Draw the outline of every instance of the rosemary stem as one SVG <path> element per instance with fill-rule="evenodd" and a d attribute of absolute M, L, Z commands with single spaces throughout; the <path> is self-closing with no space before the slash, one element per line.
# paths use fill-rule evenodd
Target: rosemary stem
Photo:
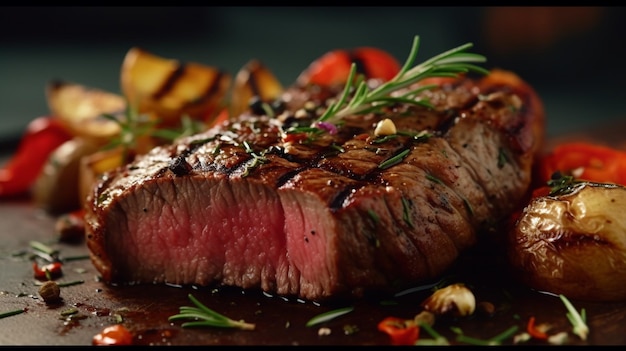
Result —
<path fill-rule="evenodd" d="M 5 312 L 0 314 L 0 319 L 1 319 L 12 316 L 23 313 L 26 310 L 22 309 L 17 309 L 19 310 L 8 311 L 10 312 Z"/>

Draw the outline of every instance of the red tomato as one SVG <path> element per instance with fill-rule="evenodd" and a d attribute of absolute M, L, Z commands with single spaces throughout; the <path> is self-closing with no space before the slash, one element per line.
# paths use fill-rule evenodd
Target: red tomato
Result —
<path fill-rule="evenodd" d="M 607 146 L 585 142 L 568 142 L 556 146 L 551 152 L 540 159 L 537 166 L 538 184 L 544 184 L 551 178 L 552 174 L 558 171 L 565 175 L 571 175 L 578 179 L 599 182 L 605 182 L 626 185 L 626 152 L 611 148 Z"/>
<path fill-rule="evenodd" d="M 100 346 L 103 345 L 133 345 L 133 336 L 129 330 L 120 324 L 117 324 L 104 328 L 102 332 L 94 336 L 92 340 L 92 345 Z"/>
<path fill-rule="evenodd" d="M 379 49 L 368 47 L 362 47 L 351 50 L 337 50 L 329 52 L 313 62 L 297 79 L 297 83 L 301 85 L 306 85 L 310 84 L 326 86 L 345 83 L 349 75 L 352 63 L 356 63 L 357 73 L 361 73 L 367 78 L 376 78 L 387 81 L 393 78 L 400 70 L 401 66 L 397 60 L 387 52 Z"/>
<path fill-rule="evenodd" d="M 26 192 L 30 188 L 37 178 L 54 149 L 73 137 L 62 124 L 59 120 L 49 116 L 36 118 L 29 123 L 16 152 L 12 157 L 0 170 L 0 197 L 17 195 Z"/>
<path fill-rule="evenodd" d="M 392 345 L 414 345 L 419 337 L 419 327 L 411 320 L 406 320 L 395 317 L 387 317 L 378 323 L 378 330 L 387 334 L 391 339 Z"/>

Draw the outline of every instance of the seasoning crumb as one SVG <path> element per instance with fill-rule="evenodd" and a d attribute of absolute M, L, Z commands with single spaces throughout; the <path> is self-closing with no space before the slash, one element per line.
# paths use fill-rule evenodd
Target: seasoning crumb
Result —
<path fill-rule="evenodd" d="M 55 281 L 47 281 L 41 285 L 39 289 L 39 293 L 40 295 L 46 303 L 51 303 L 60 301 L 60 288 Z"/>
<path fill-rule="evenodd" d="M 343 327 L 344 335 L 351 335 L 355 334 L 360 331 L 359 330 L 358 326 L 354 325 L 344 325 Z"/>
<path fill-rule="evenodd" d="M 318 336 L 326 336 L 331 334 L 331 329 L 326 327 L 321 327 L 323 328 L 318 329 Z"/>

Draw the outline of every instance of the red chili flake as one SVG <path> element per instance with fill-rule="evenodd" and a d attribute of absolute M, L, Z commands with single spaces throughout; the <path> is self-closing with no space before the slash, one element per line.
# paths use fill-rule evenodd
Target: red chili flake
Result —
<path fill-rule="evenodd" d="M 62 276 L 62 263 L 58 262 L 54 262 L 40 267 L 35 261 L 33 264 L 34 274 L 35 278 L 41 280 L 48 280 L 56 278 Z"/>

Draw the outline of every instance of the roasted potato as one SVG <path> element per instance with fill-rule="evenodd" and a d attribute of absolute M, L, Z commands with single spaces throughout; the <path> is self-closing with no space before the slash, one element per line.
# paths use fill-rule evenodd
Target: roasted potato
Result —
<path fill-rule="evenodd" d="M 114 121 L 102 117 L 103 114 L 120 115 L 125 113 L 126 105 L 126 100 L 120 95 L 95 88 L 85 86 L 80 84 L 56 80 L 49 83 L 46 87 L 46 98 L 51 114 L 65 124 L 73 135 L 88 138 L 101 144 L 105 143 L 120 132 L 120 126 Z"/>
<path fill-rule="evenodd" d="M 566 295 L 570 298 L 594 301 L 611 301 L 626 300 L 626 207 L 626 187 L 618 185 L 582 181 L 577 182 L 555 194 L 533 198 L 518 219 L 509 234 L 508 256 L 515 272 L 524 283 L 537 290 Z"/>
<path fill-rule="evenodd" d="M 231 83 L 231 76 L 214 67 L 192 62 L 186 63 L 171 59 L 164 58 L 135 47 L 130 49 L 125 56 L 121 69 L 121 86 L 123 94 L 127 97 L 130 104 L 142 114 L 149 114 L 154 116 L 161 126 L 171 127 L 180 125 L 180 120 L 184 115 L 196 120 L 208 121 L 217 116 L 221 109 Z"/>

